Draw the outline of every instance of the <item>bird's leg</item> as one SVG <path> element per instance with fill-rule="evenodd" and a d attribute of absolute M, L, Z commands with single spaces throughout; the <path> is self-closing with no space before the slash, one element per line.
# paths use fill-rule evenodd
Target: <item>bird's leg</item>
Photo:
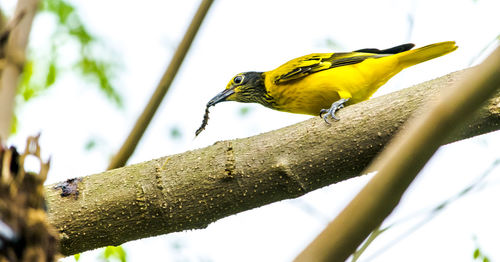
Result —
<path fill-rule="evenodd" d="M 350 99 L 348 98 L 342 98 L 337 101 L 333 103 L 329 109 L 323 109 L 321 110 L 319 115 L 323 118 L 325 122 L 329 124 L 331 122 L 328 122 L 328 116 L 331 116 L 333 119 L 338 121 L 340 119 L 339 118 L 335 116 L 335 112 L 344 107 L 344 103 L 345 103 Z"/>

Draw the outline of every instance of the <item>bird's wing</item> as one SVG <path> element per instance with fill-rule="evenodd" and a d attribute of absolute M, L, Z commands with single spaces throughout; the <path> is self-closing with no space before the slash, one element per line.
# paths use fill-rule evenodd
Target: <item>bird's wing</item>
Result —
<path fill-rule="evenodd" d="M 337 67 L 356 64 L 361 62 L 368 58 L 386 56 L 384 55 L 365 53 L 352 52 L 348 53 L 337 53 L 313 54 L 297 58 L 288 62 L 274 70 L 273 71 L 273 82 L 276 84 L 280 84 L 299 79 L 311 74 L 325 70 Z"/>
<path fill-rule="evenodd" d="M 280 84 L 299 79 L 311 74 L 321 71 L 337 67 L 355 64 L 363 62 L 366 58 L 378 58 L 410 50 L 415 45 L 411 44 L 402 45 L 383 50 L 372 48 L 361 49 L 353 52 L 339 53 L 317 53 L 300 57 L 292 60 L 272 71 L 272 79 L 275 84 Z"/>

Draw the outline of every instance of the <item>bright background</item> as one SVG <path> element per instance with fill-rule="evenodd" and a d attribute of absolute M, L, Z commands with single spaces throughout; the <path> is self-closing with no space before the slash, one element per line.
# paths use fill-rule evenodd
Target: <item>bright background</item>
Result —
<path fill-rule="evenodd" d="M 463 0 L 293 1 L 237 1 L 221 0 L 214 3 L 167 96 L 129 163 L 135 163 L 210 145 L 216 141 L 251 136 L 299 122 L 310 117 L 273 111 L 259 105 L 231 103 L 222 103 L 212 109 L 208 128 L 194 141 L 194 132 L 200 125 L 206 102 L 224 88 L 234 74 L 245 71 L 264 71 L 272 69 L 293 58 L 313 52 L 349 51 L 367 47 L 386 48 L 410 41 L 419 46 L 441 41 L 454 40 L 459 46 L 458 50 L 446 56 L 408 69 L 394 77 L 375 96 L 388 93 L 477 64 L 492 49 L 482 50 L 500 34 L 500 2 L 496 0 Z M 68 178 L 102 172 L 106 167 L 110 157 L 119 147 L 151 95 L 199 3 L 193 0 L 175 1 L 88 1 L 73 1 L 87 27 L 102 39 L 122 64 L 115 86 L 124 97 L 124 110 L 117 109 L 95 88 L 70 75 L 61 78 L 46 94 L 24 106 L 18 115 L 20 121 L 19 132 L 8 142 L 23 146 L 26 135 L 42 132 L 41 145 L 45 156 L 52 158 L 48 184 Z M 493 261 L 500 258 L 498 245 L 500 213 L 498 207 L 499 167 L 492 171 L 483 187 L 447 206 L 440 214 L 410 235 L 406 231 L 427 215 L 427 210 L 456 194 L 485 172 L 500 155 L 500 133 L 496 132 L 442 147 L 421 173 L 394 214 L 385 222 L 404 221 L 383 235 L 363 254 L 362 261 L 470 261 L 477 244 Z M 125 243 L 129 261 L 290 261 L 322 230 L 362 187 L 371 176 L 364 176 L 320 189 L 294 200 L 283 201 L 228 217 L 212 224 L 207 229 L 177 233 Z M 34 48 L 46 39 L 53 27 L 53 21 L 44 16 L 37 16 L 29 44 Z M 80 261 L 94 261 L 100 251 L 83 253 Z M 16 2 L 12 0 L 0 0 L 0 5 L 11 13 Z M 88 140 L 97 140 L 97 147 L 90 151 L 83 149 Z"/>

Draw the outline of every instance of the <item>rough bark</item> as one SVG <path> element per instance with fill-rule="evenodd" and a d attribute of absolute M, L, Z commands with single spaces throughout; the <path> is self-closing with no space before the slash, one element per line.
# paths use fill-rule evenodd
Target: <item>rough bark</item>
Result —
<path fill-rule="evenodd" d="M 53 189 L 53 185 L 46 188 L 49 217 L 53 224 L 61 233 L 61 253 L 68 255 L 108 245 L 117 245 L 127 241 L 147 237 L 190 229 L 202 228 L 223 217 L 284 199 L 294 198 L 316 189 L 360 175 L 372 160 L 413 113 L 426 109 L 424 105 L 440 96 L 440 92 L 451 87 L 463 78 L 462 70 L 434 80 L 342 109 L 338 115 L 342 120 L 328 125 L 318 117 L 284 128 L 248 138 L 218 142 L 208 147 L 120 168 L 85 177 L 78 184 L 78 197 L 61 197 L 59 190 Z M 467 123 L 448 139 L 447 143 L 500 129 L 500 92 Z"/>

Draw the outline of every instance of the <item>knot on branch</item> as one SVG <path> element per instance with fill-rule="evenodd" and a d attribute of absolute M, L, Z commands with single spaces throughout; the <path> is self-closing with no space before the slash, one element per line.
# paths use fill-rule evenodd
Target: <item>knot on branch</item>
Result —
<path fill-rule="evenodd" d="M 299 175 L 294 172 L 293 172 L 287 159 L 283 157 L 280 157 L 276 162 L 275 166 L 278 170 L 279 172 L 278 173 L 283 175 L 291 180 L 296 183 L 299 187 L 296 191 L 302 192 L 306 192 L 308 191 L 305 185 L 302 181 Z"/>
<path fill-rule="evenodd" d="M 235 170 L 235 159 L 232 142 L 231 141 L 227 141 L 226 152 L 226 156 L 225 169 L 224 171 L 226 175 L 226 178 L 234 178 Z"/>

